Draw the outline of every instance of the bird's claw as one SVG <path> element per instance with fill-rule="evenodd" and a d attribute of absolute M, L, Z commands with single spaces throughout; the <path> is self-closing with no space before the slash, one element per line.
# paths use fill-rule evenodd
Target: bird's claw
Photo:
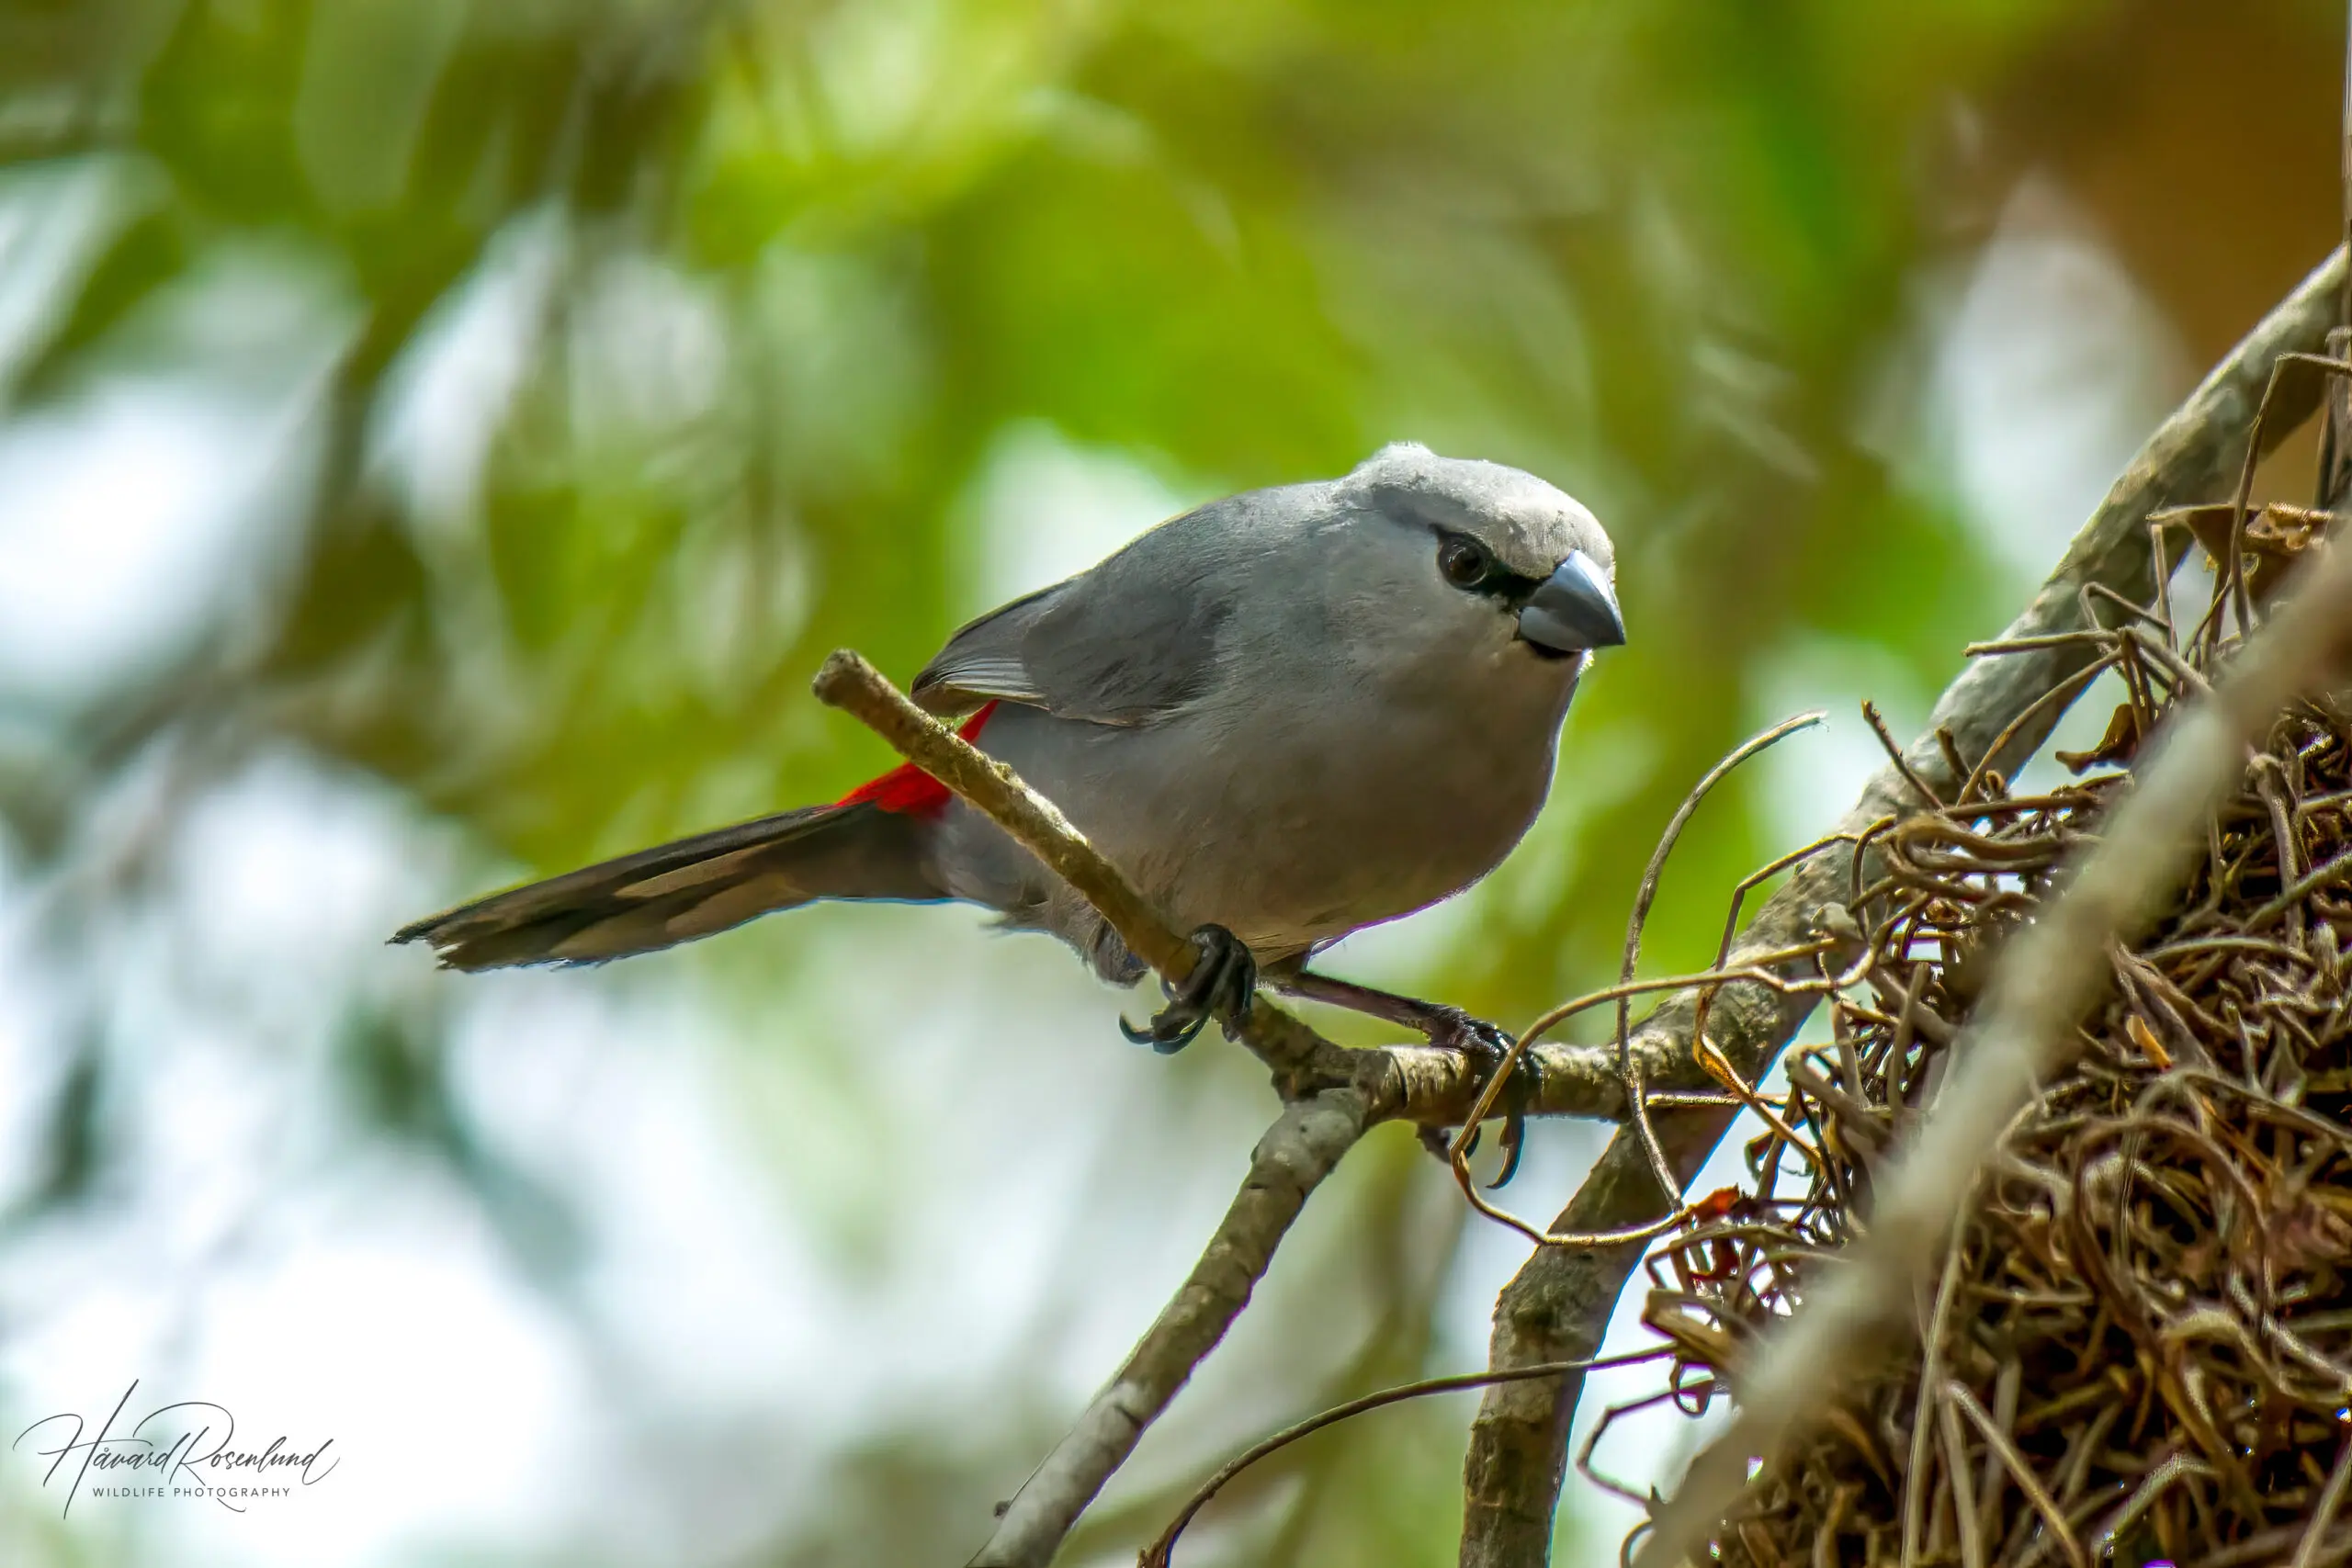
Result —
<path fill-rule="evenodd" d="M 1453 1007 L 1433 1009 L 1426 1034 L 1432 1044 L 1463 1051 L 1473 1062 L 1474 1099 L 1482 1094 L 1515 1043 L 1513 1036 L 1498 1026 Z M 1499 1190 L 1516 1175 L 1523 1151 L 1530 1079 L 1527 1062 L 1518 1064 L 1500 1098 L 1504 1124 L 1501 1141 L 1504 1157 L 1503 1168 L 1487 1188 Z M 1438 1157 L 1451 1164 L 1451 1141 L 1441 1129 L 1424 1127 L 1419 1131 L 1424 1146 Z M 1463 1147 L 1464 1158 L 1477 1151 L 1481 1129 L 1473 1127 Z"/>
<path fill-rule="evenodd" d="M 1229 1033 L 1246 1024 L 1257 981 L 1257 965 L 1249 949 L 1227 929 L 1212 924 L 1197 927 L 1189 939 L 1201 956 L 1182 986 L 1162 985 L 1170 1003 L 1140 1030 L 1120 1018 L 1120 1030 L 1132 1043 L 1148 1044 L 1157 1054 L 1171 1055 L 1192 1043 L 1213 1017 L 1224 1022 Z"/>

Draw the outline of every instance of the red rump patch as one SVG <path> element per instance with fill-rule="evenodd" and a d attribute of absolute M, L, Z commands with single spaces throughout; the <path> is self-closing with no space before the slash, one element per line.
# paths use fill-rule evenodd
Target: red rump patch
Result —
<path fill-rule="evenodd" d="M 910 761 L 855 789 L 834 804 L 839 807 L 869 802 L 888 813 L 923 815 L 944 808 L 951 795 L 947 787 Z M 975 712 L 956 731 L 966 742 L 975 742 L 998 705 L 992 700 Z"/>

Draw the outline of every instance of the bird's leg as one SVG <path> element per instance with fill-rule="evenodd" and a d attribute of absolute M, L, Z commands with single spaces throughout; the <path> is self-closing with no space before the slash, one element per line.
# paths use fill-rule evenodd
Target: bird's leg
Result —
<path fill-rule="evenodd" d="M 1181 986 L 1162 984 L 1170 1003 L 1140 1031 L 1121 1018 L 1121 1030 L 1131 1042 L 1148 1044 L 1160 1055 L 1173 1054 L 1191 1043 L 1213 1017 L 1219 1020 L 1231 1033 L 1246 1022 L 1258 979 L 1256 961 L 1247 947 L 1226 928 L 1209 923 L 1194 930 L 1189 938 L 1200 958 Z"/>
<path fill-rule="evenodd" d="M 1481 1090 L 1514 1043 L 1510 1033 L 1462 1010 L 1307 971 L 1299 964 L 1269 969 L 1266 982 L 1287 994 L 1376 1017 L 1422 1033 L 1432 1044 L 1462 1051 L 1474 1064 L 1473 1082 Z M 1528 1064 L 1522 1063 L 1503 1094 L 1505 1165 L 1491 1187 L 1499 1188 L 1515 1175 L 1523 1147 L 1530 1080 Z M 1449 1141 L 1442 1129 L 1425 1126 L 1419 1130 L 1423 1145 L 1442 1160 L 1449 1159 Z M 1466 1153 L 1476 1150 L 1479 1134 L 1474 1128 Z"/>

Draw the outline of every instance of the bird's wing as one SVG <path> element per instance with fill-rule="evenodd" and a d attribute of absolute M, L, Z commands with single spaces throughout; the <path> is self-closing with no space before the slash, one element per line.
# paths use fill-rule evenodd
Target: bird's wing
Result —
<path fill-rule="evenodd" d="M 1024 637 L 1048 601 L 1069 587 L 1066 581 L 1015 600 L 963 626 L 916 676 L 910 693 L 918 705 L 941 716 L 957 716 L 994 699 L 1043 706 L 1047 699 L 1023 661 L 1022 648 Z"/>
<path fill-rule="evenodd" d="M 986 701 L 1000 700 L 1038 707 L 1062 717 L 1118 726 L 1146 725 L 1198 695 L 1211 678 L 1215 639 L 1227 608 L 1196 581 L 1170 580 L 1129 551 L 1072 579 L 1014 602 L 961 629 L 915 679 L 911 695 L 925 708 L 946 716 L 968 712 Z"/>

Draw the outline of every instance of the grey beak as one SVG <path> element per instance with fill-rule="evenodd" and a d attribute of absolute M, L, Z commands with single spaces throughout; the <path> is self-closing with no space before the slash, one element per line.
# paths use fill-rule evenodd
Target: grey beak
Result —
<path fill-rule="evenodd" d="M 1598 565 L 1582 551 L 1573 551 L 1553 574 L 1534 590 L 1519 615 L 1519 636 L 1539 647 L 1563 654 L 1623 645 L 1626 640 L 1622 615 L 1612 589 Z"/>

